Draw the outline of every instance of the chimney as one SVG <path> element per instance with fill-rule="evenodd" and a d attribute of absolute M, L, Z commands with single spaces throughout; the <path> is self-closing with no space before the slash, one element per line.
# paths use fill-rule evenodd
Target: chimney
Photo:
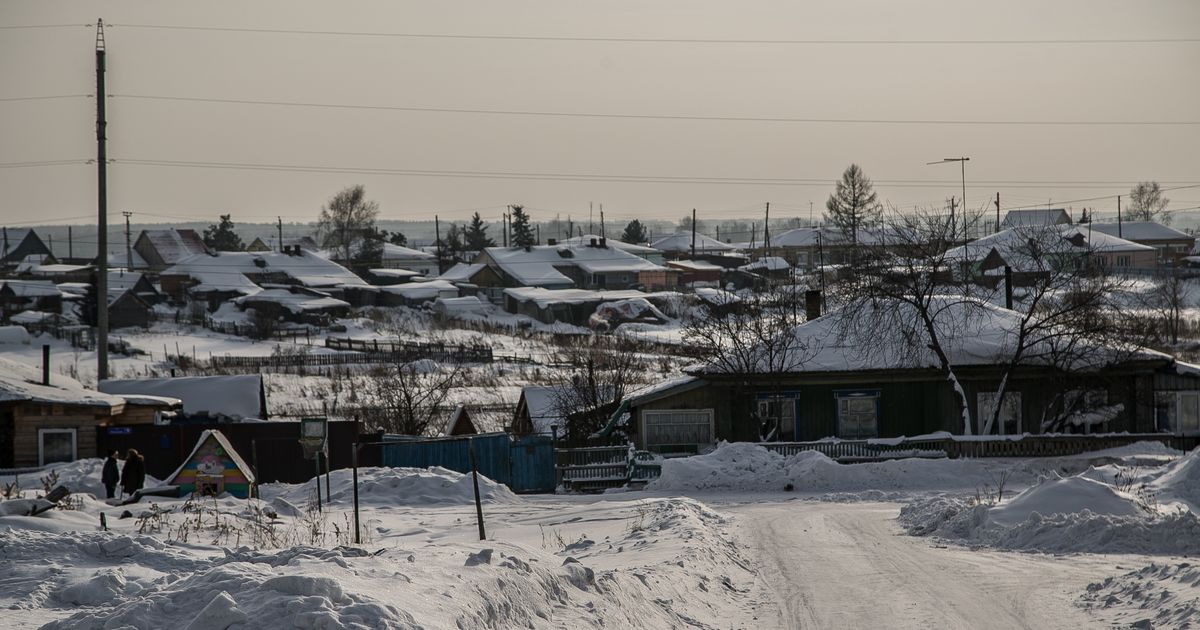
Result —
<path fill-rule="evenodd" d="M 548 240 L 547 238 L 547 245 L 549 246 L 553 246 L 557 245 L 557 240 L 553 238 L 549 238 Z"/>
<path fill-rule="evenodd" d="M 607 246 L 607 241 L 606 237 L 602 236 L 599 240 L 599 247 L 602 248 L 606 248 Z"/>
<path fill-rule="evenodd" d="M 805 303 L 806 319 L 809 321 L 815 320 L 821 316 L 821 290 L 807 290 L 805 293 Z"/>
<path fill-rule="evenodd" d="M 50 386 L 50 347 L 48 344 L 42 346 L 42 384 L 46 386 Z"/>

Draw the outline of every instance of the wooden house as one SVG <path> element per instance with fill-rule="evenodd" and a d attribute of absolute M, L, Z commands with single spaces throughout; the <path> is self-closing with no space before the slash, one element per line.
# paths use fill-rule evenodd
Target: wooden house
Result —
<path fill-rule="evenodd" d="M 448 436 L 475 435 L 479 432 L 472 419 L 470 414 L 463 405 L 458 405 L 449 418 L 441 433 L 442 436 Z"/>
<path fill-rule="evenodd" d="M 8 280 L 0 280 L 0 319 L 7 318 L 14 314 L 24 311 L 35 311 L 47 313 L 61 313 L 63 294 L 53 283 L 46 281 Z"/>
<path fill-rule="evenodd" d="M 170 229 L 142 230 L 132 247 L 134 253 L 140 256 L 151 271 L 161 271 L 194 255 L 209 253 L 201 237 L 194 229 Z"/>
<path fill-rule="evenodd" d="M 43 256 L 52 254 L 50 250 L 33 229 L 27 228 L 14 228 L 2 227 L 0 231 L 0 263 L 17 263 L 32 255 Z"/>
<path fill-rule="evenodd" d="M 190 454 L 176 470 L 165 480 L 165 484 L 179 487 L 179 495 L 216 496 L 226 493 L 239 498 L 248 498 L 254 495 L 255 474 L 219 430 L 204 430 Z"/>
<path fill-rule="evenodd" d="M 85 388 L 77 381 L 61 375 L 42 372 L 31 366 L 0 358 L 0 468 L 37 467 L 52 463 L 73 461 L 77 459 L 97 456 L 96 439 L 97 426 L 107 423 L 124 412 L 125 399 Z"/>
<path fill-rule="evenodd" d="M 1191 253 L 1197 240 L 1194 236 L 1173 228 L 1151 221 L 1125 221 L 1123 222 L 1090 223 L 1083 227 L 1141 245 L 1152 247 L 1157 251 L 1157 261 L 1160 266 L 1174 266 Z"/>
<path fill-rule="evenodd" d="M 137 327 L 148 328 L 152 320 L 152 306 L 131 289 L 118 290 L 110 291 L 108 304 L 109 324 L 111 328 Z"/>

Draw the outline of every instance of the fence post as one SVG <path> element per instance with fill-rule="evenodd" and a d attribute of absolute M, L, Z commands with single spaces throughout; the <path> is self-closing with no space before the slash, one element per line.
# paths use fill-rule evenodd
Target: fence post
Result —
<path fill-rule="evenodd" d="M 486 536 L 482 510 L 479 492 L 477 468 L 473 437 L 468 439 L 468 448 L 472 477 L 474 496 L 479 534 L 479 540 L 485 540 Z"/>
<path fill-rule="evenodd" d="M 359 506 L 358 483 L 358 472 L 357 459 L 359 447 L 358 442 L 352 442 L 352 475 L 354 523 L 355 527 L 355 544 L 361 544 Z"/>

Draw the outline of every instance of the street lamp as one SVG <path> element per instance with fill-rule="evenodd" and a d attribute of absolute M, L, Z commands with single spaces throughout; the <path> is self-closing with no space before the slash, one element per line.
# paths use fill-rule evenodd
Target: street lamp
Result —
<path fill-rule="evenodd" d="M 927 163 L 927 165 L 958 162 L 960 163 L 962 180 L 962 195 L 961 202 L 964 212 L 966 207 L 965 200 L 965 162 L 971 159 L 968 157 L 960 157 L 956 158 L 945 158 L 941 160 Z M 954 211 L 952 204 L 951 209 L 951 225 L 952 237 L 956 236 Z M 964 227 L 965 229 L 965 220 Z"/>

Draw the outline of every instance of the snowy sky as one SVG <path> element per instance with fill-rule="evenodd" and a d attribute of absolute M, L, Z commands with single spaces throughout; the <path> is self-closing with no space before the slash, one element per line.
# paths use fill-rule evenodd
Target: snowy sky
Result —
<path fill-rule="evenodd" d="M 110 211 L 133 210 L 137 220 L 210 219 L 230 211 L 236 220 L 310 220 L 329 196 L 344 186 L 363 182 L 386 218 L 460 218 L 475 210 L 492 219 L 508 203 L 524 203 L 539 220 L 560 213 L 586 217 L 589 201 L 604 203 L 609 220 L 648 217 L 676 219 L 696 207 L 703 219 L 756 218 L 768 200 L 775 216 L 808 216 L 810 200 L 818 212 L 847 163 L 860 162 L 883 196 L 901 208 L 940 203 L 960 190 L 958 165 L 926 165 L 930 160 L 967 155 L 968 205 L 980 207 L 1000 191 L 1003 207 L 1061 202 L 1109 211 L 1116 201 L 1065 202 L 1126 192 L 1139 179 L 1157 179 L 1169 187 L 1200 183 L 1200 125 L 967 125 L 751 121 L 554 116 L 547 112 L 700 117 L 992 121 L 1200 121 L 1200 42 L 1113 43 L 1114 39 L 1200 38 L 1200 3 L 1188 0 L 1136 3 L 1102 0 L 980 2 L 864 0 L 829 2 L 618 1 L 599 3 L 512 0 L 505 2 L 220 2 L 190 3 L 5 0 L 0 6 L 0 159 L 3 223 L 86 223 L 95 210 L 95 167 L 81 164 L 14 168 L 13 163 L 94 158 L 93 99 L 10 100 L 93 93 L 94 20 L 109 21 Z M 538 115 L 335 108 L 150 99 L 146 96 L 390 107 L 543 112 Z M 1106 40 L 1102 43 L 762 43 L 777 40 Z M 377 36 L 148 28 L 144 25 L 387 33 Z M 1200 207 L 1199 187 L 1168 192 L 1176 209 Z M 398 34 L 541 36 L 566 39 L 401 38 Z M 212 168 L 230 164 L 319 167 L 317 172 Z M 598 41 L 585 38 L 749 40 L 753 43 Z M 129 163 L 139 160 L 201 163 L 186 167 Z M 648 177 L 700 178 L 685 182 L 629 181 Z M 527 178 L 461 176 L 480 173 L 524 174 Z M 73 27 L 21 29 L 1 27 L 63 24 Z"/>

